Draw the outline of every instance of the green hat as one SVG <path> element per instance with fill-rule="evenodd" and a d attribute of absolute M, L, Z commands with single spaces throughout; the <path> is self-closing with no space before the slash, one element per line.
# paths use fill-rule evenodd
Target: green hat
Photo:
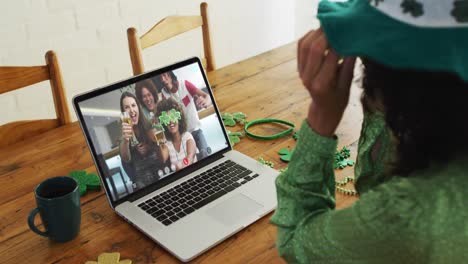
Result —
<path fill-rule="evenodd" d="M 435 71 L 444 71 L 458 74 L 463 80 L 468 82 L 468 0 L 352 0 L 345 2 L 333 2 L 324 0 L 320 2 L 317 16 L 326 35 L 330 45 L 340 56 L 359 56 L 366 57 L 385 65 L 396 68 Z"/>

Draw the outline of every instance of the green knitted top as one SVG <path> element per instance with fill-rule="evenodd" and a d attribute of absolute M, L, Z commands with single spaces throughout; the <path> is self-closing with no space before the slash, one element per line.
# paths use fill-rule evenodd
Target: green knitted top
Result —
<path fill-rule="evenodd" d="M 406 178 L 400 177 L 384 178 L 385 163 L 391 159 L 393 151 L 389 132 L 385 125 L 382 113 L 365 114 L 359 145 L 358 156 L 355 172 L 357 179 L 356 186 L 361 195 L 359 200 L 351 207 L 335 211 L 335 182 L 333 166 L 333 159 L 338 139 L 323 137 L 317 134 L 304 122 L 300 131 L 300 137 L 288 169 L 277 178 L 278 208 L 270 221 L 278 227 L 277 247 L 280 255 L 289 262 L 309 263 L 465 263 L 468 259 L 468 204 L 466 200 L 468 193 L 468 156 L 454 160 L 447 164 L 436 164 L 422 171 L 418 171 Z M 380 146 L 374 154 L 372 147 L 377 141 Z"/>

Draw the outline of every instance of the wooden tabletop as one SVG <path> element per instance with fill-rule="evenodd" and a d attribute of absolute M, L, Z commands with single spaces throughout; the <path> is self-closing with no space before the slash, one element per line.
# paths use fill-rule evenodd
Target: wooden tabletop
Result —
<path fill-rule="evenodd" d="M 0 241 L 0 263 L 83 263 L 89 260 L 96 260 L 98 255 L 104 252 L 120 252 L 122 259 L 131 259 L 133 263 L 178 263 L 178 260 L 116 215 L 109 206 L 103 191 L 90 193 L 82 197 L 82 220 L 80 233 L 74 240 L 63 244 L 51 242 L 46 238 L 37 235 L 29 230 L 26 219 L 30 211 L 36 206 L 33 193 L 35 186 L 50 176 L 67 175 L 70 171 L 79 170 L 96 171 L 78 123 L 74 123 L 35 137 L 32 137 L 7 148 L 0 149 Z M 209 73 L 208 77 L 214 90 L 215 98 L 222 112 L 231 112 L 244 111 L 250 120 L 269 117 L 283 119 L 293 122 L 298 130 L 305 117 L 310 100 L 298 77 L 296 66 L 296 44 L 292 43 L 254 57 Z M 193 260 L 193 263 L 283 263 L 276 250 L 276 228 L 269 223 L 270 214 Z M 284 137 L 276 140 L 266 141 L 244 138 L 234 148 L 256 159 L 260 157 L 274 162 L 276 169 L 284 168 L 288 164 L 281 161 L 277 153 L 281 148 L 294 148 L 296 141 L 291 137 Z M 353 86 L 350 104 L 337 132 L 340 147 L 344 145 L 350 145 L 354 159 L 362 118 L 362 113 L 359 101 L 360 90 Z M 342 208 L 351 205 L 357 198 L 337 193 L 337 207 Z M 273 133 L 283 128 L 270 125 L 255 128 L 258 133 Z M 352 174 L 352 167 L 336 173 L 338 178 Z M 229 130 L 240 131 L 242 127 L 238 126 Z"/>

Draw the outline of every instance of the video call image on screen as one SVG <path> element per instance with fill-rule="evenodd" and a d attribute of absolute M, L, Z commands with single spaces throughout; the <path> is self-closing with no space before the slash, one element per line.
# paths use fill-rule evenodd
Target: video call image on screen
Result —
<path fill-rule="evenodd" d="M 87 100 L 79 104 L 91 140 L 97 154 L 97 161 L 103 169 L 103 176 L 109 188 L 114 201 L 129 195 L 135 191 L 158 181 L 202 159 L 227 147 L 224 135 L 198 64 L 194 63 L 173 71 L 165 72 L 159 75 Z"/>

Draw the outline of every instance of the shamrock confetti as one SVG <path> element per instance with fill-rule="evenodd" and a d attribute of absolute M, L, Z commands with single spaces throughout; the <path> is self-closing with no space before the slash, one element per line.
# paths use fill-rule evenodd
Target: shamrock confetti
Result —
<path fill-rule="evenodd" d="M 424 14 L 423 7 L 423 5 L 419 2 L 415 0 L 403 0 L 403 1 L 400 6 L 403 9 L 403 13 L 409 13 L 414 17 L 418 17 Z"/>
<path fill-rule="evenodd" d="M 271 161 L 264 160 L 262 157 L 259 157 L 258 160 L 258 162 L 264 165 L 268 166 L 272 168 L 274 168 L 274 163 Z"/>
<path fill-rule="evenodd" d="M 88 261 L 84 263 L 87 264 L 130 264 L 133 262 L 132 261 L 127 259 L 125 260 L 120 260 L 120 253 L 116 252 L 114 253 L 103 253 L 98 256 L 98 261 Z"/>
<path fill-rule="evenodd" d="M 92 173 L 88 174 L 87 173 L 86 171 L 73 171 L 69 173 L 69 176 L 75 179 L 78 183 L 79 191 L 81 196 L 85 195 L 87 192 L 87 190 L 100 190 L 100 182 L 99 178 L 96 174 Z"/>
<path fill-rule="evenodd" d="M 229 114 L 231 113 L 224 113 L 222 114 L 222 118 L 224 122 L 225 126 L 235 126 L 237 122 L 241 124 L 244 124 L 246 121 L 246 116 L 244 113 L 240 112 Z"/>
<path fill-rule="evenodd" d="M 454 1 L 454 7 L 452 11 L 451 10 L 451 14 L 455 19 L 456 21 L 461 23 L 466 22 L 468 22 L 468 0 L 458 0 Z"/>
<path fill-rule="evenodd" d="M 347 158 L 351 157 L 350 156 L 350 149 L 345 146 L 344 146 L 341 151 L 335 153 L 335 157 L 334 166 L 335 169 L 342 169 L 348 166 L 353 166 L 355 162 Z"/>
<path fill-rule="evenodd" d="M 168 126 L 171 122 L 176 123 L 181 119 L 181 113 L 178 111 L 174 109 L 170 109 L 172 110 L 168 111 L 169 112 L 163 111 L 159 117 L 160 123 L 166 126 Z"/>
<path fill-rule="evenodd" d="M 232 132 L 228 130 L 227 130 L 230 143 L 231 143 L 233 147 L 235 144 L 240 142 L 240 137 L 242 137 L 245 135 L 241 132 Z"/>
<path fill-rule="evenodd" d="M 294 149 L 291 150 L 284 148 L 280 150 L 279 150 L 278 154 L 280 154 L 280 158 L 282 161 L 289 162 L 291 159 L 292 155 L 294 151 Z"/>

